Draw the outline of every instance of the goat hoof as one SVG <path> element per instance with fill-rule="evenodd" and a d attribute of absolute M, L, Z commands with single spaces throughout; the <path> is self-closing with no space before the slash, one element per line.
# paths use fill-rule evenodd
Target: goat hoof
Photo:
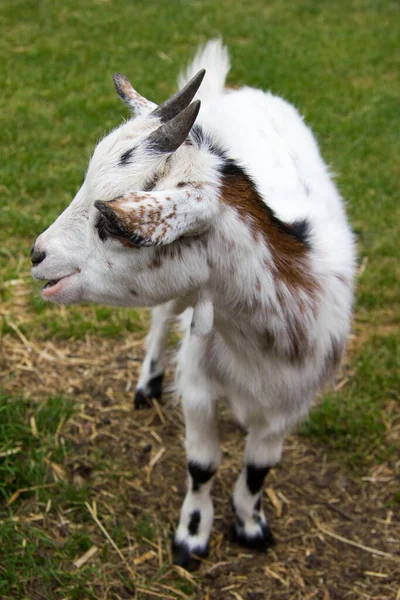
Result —
<path fill-rule="evenodd" d="M 161 398 L 163 386 L 162 387 L 164 375 L 163 373 L 151 379 L 150 379 L 145 388 L 138 388 L 135 394 L 134 403 L 135 409 L 148 408 L 152 406 L 152 399 L 154 398 L 158 400 Z"/>
<path fill-rule="evenodd" d="M 145 393 L 143 389 L 137 389 L 135 394 L 134 401 L 134 405 L 135 409 L 149 408 L 152 404 L 151 402 L 151 398 Z"/>
<path fill-rule="evenodd" d="M 154 398 L 158 400 L 162 397 L 164 373 L 156 376 L 149 380 L 147 384 L 146 389 L 150 398 Z"/>
<path fill-rule="evenodd" d="M 198 558 L 204 558 L 208 556 L 208 544 L 204 548 L 200 547 L 196 547 L 190 550 L 188 545 L 184 542 L 178 542 L 174 540 L 172 545 L 173 555 L 173 563 L 182 567 L 188 570 L 194 570 L 198 567 L 200 562 Z"/>
<path fill-rule="evenodd" d="M 258 532 L 250 534 L 245 532 L 245 528 L 237 523 L 234 523 L 232 527 L 231 534 L 232 540 L 233 542 L 254 550 L 265 552 L 270 548 L 275 545 L 275 540 L 268 523 L 260 523 Z"/>

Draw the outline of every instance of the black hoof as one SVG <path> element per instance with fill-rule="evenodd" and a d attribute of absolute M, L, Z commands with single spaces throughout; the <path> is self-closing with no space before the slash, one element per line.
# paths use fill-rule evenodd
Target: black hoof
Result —
<path fill-rule="evenodd" d="M 265 552 L 270 548 L 275 545 L 275 539 L 267 523 L 261 524 L 261 530 L 259 534 L 251 536 L 246 534 L 241 526 L 238 527 L 236 523 L 232 525 L 231 535 L 233 542 L 254 550 Z"/>
<path fill-rule="evenodd" d="M 134 405 L 135 409 L 149 408 L 152 404 L 151 402 L 151 398 L 146 395 L 143 389 L 137 389 L 135 394 L 134 401 Z"/>
<path fill-rule="evenodd" d="M 158 400 L 161 398 L 163 389 L 163 385 L 164 373 L 161 374 L 151 379 L 150 380 L 147 385 L 147 391 L 150 398 L 154 398 Z"/>
<path fill-rule="evenodd" d="M 137 389 L 135 394 L 134 401 L 134 405 L 135 409 L 148 408 L 152 406 L 152 399 L 154 398 L 158 400 L 161 398 L 163 387 L 163 382 L 164 374 L 161 374 L 151 379 L 150 379 L 145 388 L 141 388 Z"/>
<path fill-rule="evenodd" d="M 173 541 L 172 547 L 173 553 L 173 563 L 182 567 L 188 570 L 192 570 L 199 566 L 200 560 L 199 562 L 198 558 L 204 558 L 208 556 L 208 544 L 205 548 L 197 547 L 190 551 L 189 548 L 185 542 L 179 542 Z"/>

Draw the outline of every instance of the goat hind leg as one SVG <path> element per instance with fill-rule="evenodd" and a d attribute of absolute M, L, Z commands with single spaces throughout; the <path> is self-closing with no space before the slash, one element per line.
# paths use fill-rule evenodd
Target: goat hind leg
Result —
<path fill-rule="evenodd" d="M 262 508 L 262 497 L 264 480 L 270 469 L 278 463 L 281 457 L 283 442 L 283 436 L 269 433 L 268 429 L 256 426 L 249 428 L 246 444 L 244 462 L 244 467 L 236 483 L 231 500 L 235 518 L 233 529 L 234 540 L 241 544 L 254 549 L 265 550 L 275 543 L 266 517 Z"/>
<path fill-rule="evenodd" d="M 141 408 L 150 406 L 152 398 L 160 399 L 162 393 L 162 389 L 164 374 L 164 359 L 170 328 L 176 314 L 175 300 L 152 309 L 151 327 L 146 339 L 146 353 L 141 368 L 139 379 L 137 384 L 134 402 L 135 408 Z"/>

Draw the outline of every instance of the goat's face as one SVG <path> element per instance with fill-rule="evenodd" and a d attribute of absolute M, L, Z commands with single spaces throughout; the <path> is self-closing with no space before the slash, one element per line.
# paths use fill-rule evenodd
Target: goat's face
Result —
<path fill-rule="evenodd" d="M 206 206 L 198 206 L 202 197 L 208 206 L 210 197 L 195 171 L 196 186 L 189 174 L 193 174 L 195 149 L 189 144 L 184 144 L 198 113 L 200 102 L 190 103 L 205 73 L 201 71 L 184 89 L 159 107 L 139 96 L 124 76 L 115 76 L 116 89 L 123 100 L 135 110 L 137 116 L 112 132 L 99 143 L 90 162 L 85 181 L 71 204 L 49 228 L 38 237 L 31 253 L 33 266 L 32 273 L 35 278 L 48 281 L 42 292 L 43 299 L 65 304 L 86 301 L 123 305 L 154 305 L 184 293 L 189 293 L 199 285 L 206 274 L 199 267 L 197 276 L 178 269 L 176 273 L 160 268 L 159 247 L 172 243 L 180 238 L 204 231 L 212 216 Z"/>

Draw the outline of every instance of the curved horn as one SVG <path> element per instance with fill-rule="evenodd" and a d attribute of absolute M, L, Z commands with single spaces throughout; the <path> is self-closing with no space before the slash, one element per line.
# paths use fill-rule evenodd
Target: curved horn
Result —
<path fill-rule="evenodd" d="M 173 118 L 151 133 L 146 140 L 147 146 L 152 150 L 163 153 L 173 153 L 186 139 L 197 117 L 200 107 L 200 101 L 196 100 Z"/>
<path fill-rule="evenodd" d="M 189 105 L 199 88 L 206 73 L 205 69 L 201 69 L 182 89 L 155 109 L 150 115 L 160 118 L 164 123 L 169 121 L 175 117 Z"/>

